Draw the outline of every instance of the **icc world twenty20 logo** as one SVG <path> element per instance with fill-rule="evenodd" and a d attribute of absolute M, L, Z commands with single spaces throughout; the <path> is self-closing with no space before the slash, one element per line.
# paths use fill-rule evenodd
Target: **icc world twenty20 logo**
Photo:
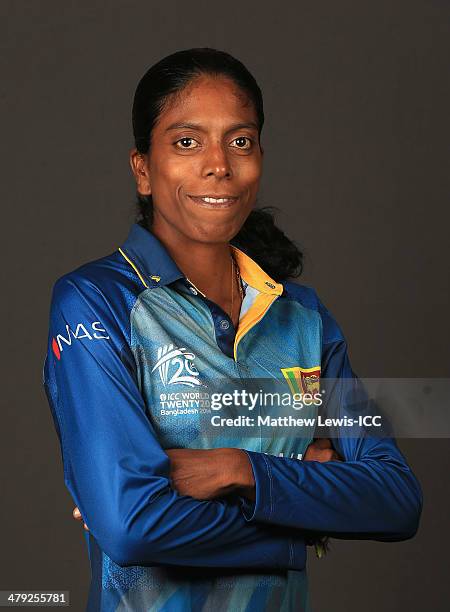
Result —
<path fill-rule="evenodd" d="M 152 370 L 153 373 L 156 369 L 165 388 L 170 385 L 182 384 L 194 387 L 203 385 L 199 379 L 199 373 L 193 362 L 195 354 L 185 348 L 178 348 L 171 344 L 158 347 L 157 356 L 157 361 Z"/>

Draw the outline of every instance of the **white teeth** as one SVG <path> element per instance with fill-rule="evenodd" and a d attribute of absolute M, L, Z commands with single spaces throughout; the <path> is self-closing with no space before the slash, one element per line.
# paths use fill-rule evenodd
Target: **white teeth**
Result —
<path fill-rule="evenodd" d="M 205 198 L 201 198 L 204 202 L 211 203 L 226 203 L 231 201 L 231 199 L 229 198 L 220 198 L 218 199 L 210 197 L 203 197 Z"/>

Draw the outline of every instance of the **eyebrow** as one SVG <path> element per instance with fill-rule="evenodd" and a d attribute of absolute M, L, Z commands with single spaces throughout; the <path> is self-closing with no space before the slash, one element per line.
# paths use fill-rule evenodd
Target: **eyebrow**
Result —
<path fill-rule="evenodd" d="M 166 132 L 177 129 L 192 129 L 202 131 L 206 131 L 204 127 L 199 124 L 181 122 L 183 123 L 176 123 L 172 124 L 165 130 Z M 248 128 L 258 130 L 258 125 L 254 122 L 243 122 L 234 124 L 227 129 L 226 132 L 227 133 L 241 129 Z"/>

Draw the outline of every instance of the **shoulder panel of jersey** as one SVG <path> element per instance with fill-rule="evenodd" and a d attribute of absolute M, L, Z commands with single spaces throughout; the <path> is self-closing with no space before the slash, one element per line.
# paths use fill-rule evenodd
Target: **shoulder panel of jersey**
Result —
<path fill-rule="evenodd" d="M 92 312 L 93 316 L 99 317 L 102 311 L 106 310 L 107 319 L 115 323 L 116 335 L 120 331 L 123 346 L 125 340 L 130 345 L 130 314 L 140 294 L 147 289 L 135 271 L 118 250 L 111 254 L 93 261 L 84 264 L 72 271 L 65 274 L 56 281 L 53 290 L 53 301 L 61 301 L 64 305 L 64 312 L 73 314 L 74 320 L 66 323 L 75 323 L 76 317 L 79 312 L 80 301 L 89 298 L 89 306 L 95 305 L 99 310 Z M 119 337 L 112 340 L 120 341 Z M 114 329 L 108 331 L 114 334 Z"/>
<path fill-rule="evenodd" d="M 304 307 L 319 313 L 321 318 L 322 323 L 323 345 L 344 341 L 344 336 L 339 326 L 332 315 L 320 300 L 315 290 L 311 287 L 290 281 L 283 281 L 286 297 L 295 300 Z"/>

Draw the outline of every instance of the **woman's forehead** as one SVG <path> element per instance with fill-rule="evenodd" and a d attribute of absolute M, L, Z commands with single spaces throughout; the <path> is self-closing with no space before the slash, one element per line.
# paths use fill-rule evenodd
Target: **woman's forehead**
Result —
<path fill-rule="evenodd" d="M 190 83 L 184 88 L 169 98 L 159 118 L 159 123 L 165 126 L 174 122 L 199 124 L 212 121 L 233 123 L 245 122 L 254 123 L 257 128 L 256 112 L 251 100 L 247 94 L 229 78 L 218 76 L 202 76 Z"/>

